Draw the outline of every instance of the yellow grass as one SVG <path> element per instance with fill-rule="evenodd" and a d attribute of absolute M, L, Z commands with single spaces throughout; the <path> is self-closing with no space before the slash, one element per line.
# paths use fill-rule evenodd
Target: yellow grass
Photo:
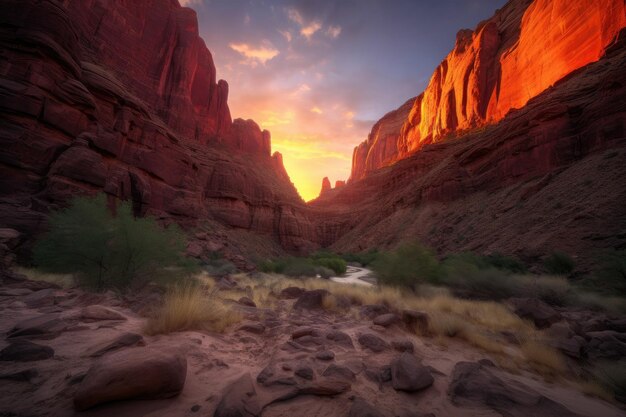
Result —
<path fill-rule="evenodd" d="M 577 389 L 585 395 L 600 398 L 606 401 L 611 402 L 615 401 L 613 394 L 608 390 L 600 383 L 594 380 L 588 381 L 580 381 L 576 383 Z"/>
<path fill-rule="evenodd" d="M 566 365 L 563 356 L 555 349 L 540 343 L 534 340 L 528 340 L 523 342 L 520 349 L 526 359 L 536 372 L 546 375 L 554 375 L 563 373 L 566 369 Z"/>
<path fill-rule="evenodd" d="M 73 274 L 59 274 L 49 273 L 43 272 L 39 270 L 31 268 L 20 267 L 16 267 L 12 269 L 17 273 L 22 274 L 28 277 L 28 279 L 35 281 L 42 281 L 52 283 L 58 285 L 63 288 L 69 288 L 73 286 L 75 282 Z"/>
<path fill-rule="evenodd" d="M 166 295 L 163 303 L 148 320 L 145 326 L 145 332 L 150 335 L 189 330 L 208 330 L 218 332 L 222 332 L 230 326 L 241 321 L 243 316 L 225 305 L 224 301 L 208 293 L 207 288 L 201 285 L 187 285 L 171 287 Z"/>

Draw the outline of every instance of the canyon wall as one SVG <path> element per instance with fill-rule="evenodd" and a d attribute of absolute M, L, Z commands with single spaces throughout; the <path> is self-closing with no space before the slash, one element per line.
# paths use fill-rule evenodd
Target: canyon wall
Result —
<path fill-rule="evenodd" d="M 369 172 L 391 164 L 411 154 L 426 144 L 439 141 L 450 135 L 457 136 L 469 130 L 500 121 L 512 110 L 522 108 L 530 100 L 573 71 L 599 59 L 626 23 L 626 7 L 623 0 L 511 0 L 490 19 L 480 23 L 474 31 L 462 30 L 458 32 L 454 48 L 436 69 L 423 93 L 394 111 L 384 116 L 373 128 L 367 140 L 354 149 L 351 177 L 352 181 L 364 178 Z"/>
<path fill-rule="evenodd" d="M 601 59 L 575 71 L 529 101 L 523 108 L 509 112 L 500 122 L 463 134 L 457 139 L 424 145 L 420 150 L 393 164 L 369 173 L 362 179 L 320 196 L 311 205 L 317 216 L 316 226 L 322 244 L 340 252 L 357 252 L 375 248 L 391 248 L 405 241 L 420 241 L 441 254 L 464 251 L 512 253 L 530 264 L 541 264 L 541 257 L 556 250 L 573 255 L 579 272 L 591 268 L 609 251 L 626 248 L 626 83 L 626 29 L 623 29 Z"/>
<path fill-rule="evenodd" d="M 271 136 L 252 120 L 232 119 L 227 103 L 228 83 L 216 79 L 216 70 L 210 53 L 199 36 L 195 12 L 171 0 L 112 1 L 98 0 L 8 0 L 0 4 L 0 218 L 2 226 L 15 228 L 32 237 L 43 229 L 48 209 L 61 206 L 74 195 L 104 192 L 112 199 L 130 200 L 137 215 L 153 215 L 165 222 L 176 222 L 190 229 L 201 227 L 255 232 L 272 242 L 260 246 L 301 251 L 314 247 L 314 230 L 306 215 L 306 208 L 285 171 L 280 154 L 271 155 Z M 212 247 L 222 247 L 229 242 L 213 242 Z"/>

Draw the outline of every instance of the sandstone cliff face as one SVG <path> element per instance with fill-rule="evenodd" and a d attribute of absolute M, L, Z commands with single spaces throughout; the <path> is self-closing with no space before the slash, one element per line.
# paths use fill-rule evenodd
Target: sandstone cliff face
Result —
<path fill-rule="evenodd" d="M 42 229 L 47 209 L 60 205 L 76 194 L 104 192 L 112 198 L 131 200 L 137 215 L 149 214 L 190 227 L 196 227 L 200 219 L 220 227 L 260 233 L 291 250 L 305 250 L 313 245 L 313 228 L 307 218 L 304 205 L 290 181 L 279 154 L 271 155 L 270 135 L 251 120 L 232 120 L 227 104 L 228 86 L 225 81 L 216 81 L 212 56 L 198 35 L 195 13 L 170 0 L 114 1 L 95 0 L 55 1 L 20 0 L 2 2 L 0 10 L 0 218 L 3 224 L 20 230 L 30 237 Z"/>
<path fill-rule="evenodd" d="M 320 195 L 324 194 L 331 190 L 332 189 L 330 181 L 328 177 L 324 177 L 322 181 L 322 187 L 321 185 Z"/>
<path fill-rule="evenodd" d="M 626 23 L 626 7 L 622 0 L 582 0 L 574 2 L 563 0 L 512 0 L 491 18 L 479 24 L 475 31 L 463 30 L 458 33 L 454 48 L 434 72 L 425 91 L 415 99 L 403 122 L 388 123 L 388 119 L 402 116 L 407 113 L 406 104 L 382 118 L 374 127 L 368 139 L 354 150 L 351 180 L 365 178 L 367 172 L 389 165 L 407 156 L 426 144 L 438 141 L 450 134 L 456 134 L 499 121 L 511 110 L 521 108 L 530 100 L 573 71 L 599 59 Z M 380 140 L 379 126 L 388 126 Z"/>
<path fill-rule="evenodd" d="M 595 262 L 602 250 L 626 247 L 626 101 L 626 29 L 623 30 L 601 59 L 574 72 L 531 100 L 521 109 L 511 112 L 498 123 L 466 134 L 456 140 L 425 145 L 417 152 L 392 165 L 370 173 L 361 181 L 355 181 L 314 201 L 321 242 L 338 251 L 355 251 L 393 246 L 403 241 L 417 239 L 443 253 L 465 251 L 514 253 L 529 262 L 536 262 L 540 256 L 558 249 L 577 256 L 576 263 L 583 268 Z"/>

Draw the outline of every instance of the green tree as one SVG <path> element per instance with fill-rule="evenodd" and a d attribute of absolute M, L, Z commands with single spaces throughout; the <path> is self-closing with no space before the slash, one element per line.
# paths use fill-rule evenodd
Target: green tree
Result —
<path fill-rule="evenodd" d="M 575 264 L 572 258 L 568 255 L 564 253 L 555 251 L 544 260 L 544 266 L 548 273 L 556 275 L 569 275 L 574 269 Z"/>
<path fill-rule="evenodd" d="M 180 230 L 174 226 L 162 229 L 152 217 L 134 218 L 130 204 L 125 202 L 118 205 L 115 217 L 107 209 L 105 195 L 99 195 L 95 197 L 80 197 L 73 199 L 68 207 L 52 214 L 49 221 L 49 230 L 35 245 L 33 254 L 35 263 L 43 269 L 54 272 L 75 274 L 80 284 L 97 290 L 111 288 L 122 289 L 164 276 L 171 272 L 192 267 L 193 263 L 184 257 L 185 239 Z"/>
<path fill-rule="evenodd" d="M 417 243 L 409 243 L 401 246 L 394 251 L 381 253 L 371 265 L 379 280 L 382 283 L 391 285 L 412 287 L 418 284 L 427 283 L 435 283 L 439 277 L 439 263 L 431 250 Z"/>

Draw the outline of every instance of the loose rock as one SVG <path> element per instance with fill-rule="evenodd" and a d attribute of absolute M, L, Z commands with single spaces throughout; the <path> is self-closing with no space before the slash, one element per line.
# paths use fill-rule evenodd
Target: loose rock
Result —
<path fill-rule="evenodd" d="M 424 366 L 411 354 L 405 352 L 398 358 L 391 362 L 391 367 L 392 385 L 394 389 L 402 391 L 412 392 L 422 390 L 432 385 L 434 380 L 428 368 Z"/>
<path fill-rule="evenodd" d="M 186 377 L 187 365 L 186 359 L 182 354 L 164 352 L 159 350 L 148 348 L 132 348 L 109 354 L 102 357 L 91 366 L 74 397 L 74 405 L 77 410 L 85 410 L 96 405 L 113 401 L 135 399 L 153 399 L 168 398 L 178 395 L 184 387 Z"/>
<path fill-rule="evenodd" d="M 19 340 L 12 343 L 0 351 L 0 361 L 15 361 L 24 362 L 42 360 L 50 358 L 54 355 L 54 351 L 51 347 L 37 344 L 26 340 Z"/>
<path fill-rule="evenodd" d="M 358 340 L 361 346 L 372 351 L 373 352 L 378 353 L 389 349 L 389 344 L 379 337 L 373 334 L 367 333 L 359 335 Z"/>

